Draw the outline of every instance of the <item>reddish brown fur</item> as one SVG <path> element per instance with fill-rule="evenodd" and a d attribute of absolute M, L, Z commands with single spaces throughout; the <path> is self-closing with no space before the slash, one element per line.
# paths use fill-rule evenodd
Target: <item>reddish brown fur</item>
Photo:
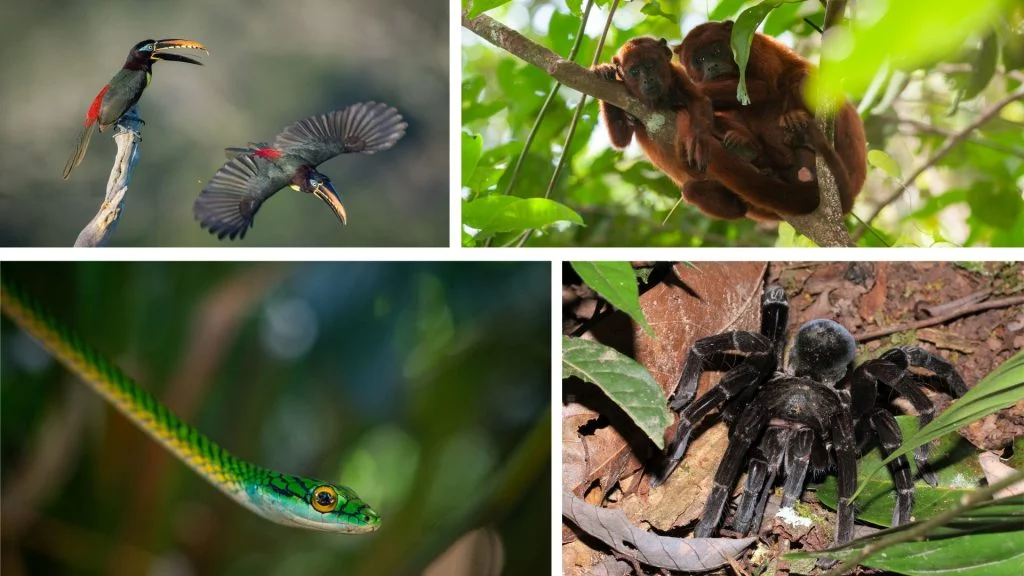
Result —
<path fill-rule="evenodd" d="M 704 94 L 710 98 L 716 110 L 731 110 L 739 116 L 737 120 L 748 127 L 764 147 L 770 167 L 783 175 L 783 180 L 805 182 L 817 188 L 813 151 L 820 153 L 836 179 L 843 211 L 848 213 L 866 178 L 866 141 L 862 123 L 852 104 L 846 102 L 837 116 L 835 146 L 831 145 L 815 123 L 803 99 L 802 90 L 804 80 L 812 68 L 811 64 L 794 51 L 770 37 L 759 33 L 755 34 L 746 73 L 747 90 L 752 104 L 743 107 L 736 98 L 739 74 L 729 47 L 733 22 L 707 22 L 695 28 L 675 50 L 686 70 Z M 716 78 L 704 81 L 704 69 L 694 61 L 698 53 L 705 55 L 717 43 L 724 43 L 724 55 L 720 52 L 711 58 L 727 72 L 718 71 Z"/>
<path fill-rule="evenodd" d="M 711 216 L 723 218 L 741 218 L 751 209 L 758 215 L 805 214 L 814 210 L 819 202 L 816 184 L 791 184 L 761 173 L 751 163 L 728 151 L 713 135 L 717 123 L 719 131 L 728 132 L 729 114 L 714 118 L 708 99 L 700 92 L 681 67 L 671 61 L 671 53 L 665 41 L 642 37 L 632 39 L 623 46 L 610 64 L 598 65 L 594 70 L 609 80 L 621 80 L 631 94 L 653 109 L 676 112 L 676 138 L 674 147 L 665 147 L 649 136 L 644 125 L 621 109 L 602 101 L 600 105 L 603 119 L 614 147 L 622 149 L 629 144 L 634 134 L 643 151 L 654 165 L 682 187 L 683 197 Z M 706 165 L 708 175 L 701 173 Z"/>

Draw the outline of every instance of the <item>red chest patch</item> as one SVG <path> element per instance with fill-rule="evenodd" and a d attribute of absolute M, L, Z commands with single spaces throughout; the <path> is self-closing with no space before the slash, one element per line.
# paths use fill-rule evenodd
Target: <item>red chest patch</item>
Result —
<path fill-rule="evenodd" d="M 103 97 L 109 89 L 109 84 L 103 87 L 92 103 L 87 113 L 85 121 L 85 125 L 88 126 L 97 120 L 100 110 Z"/>
<path fill-rule="evenodd" d="M 280 158 L 282 154 L 281 152 L 275 149 L 271 148 L 263 148 L 255 151 L 253 155 L 265 158 L 269 160 L 276 160 Z"/>

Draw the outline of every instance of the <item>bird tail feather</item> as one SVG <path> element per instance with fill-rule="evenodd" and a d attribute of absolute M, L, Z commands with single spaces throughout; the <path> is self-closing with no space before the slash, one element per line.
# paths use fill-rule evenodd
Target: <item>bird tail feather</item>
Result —
<path fill-rule="evenodd" d="M 63 171 L 63 179 L 67 181 L 73 168 L 78 166 L 84 158 L 89 144 L 95 123 L 90 123 L 81 130 L 75 150 L 69 159 Z"/>

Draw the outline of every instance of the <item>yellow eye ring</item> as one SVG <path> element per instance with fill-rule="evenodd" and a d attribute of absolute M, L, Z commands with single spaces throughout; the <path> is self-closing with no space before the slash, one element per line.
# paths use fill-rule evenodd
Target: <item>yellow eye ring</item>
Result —
<path fill-rule="evenodd" d="M 326 485 L 315 488 L 312 494 L 311 504 L 315 510 L 321 513 L 328 513 L 333 511 L 338 501 L 338 496 L 336 491 L 332 486 Z"/>

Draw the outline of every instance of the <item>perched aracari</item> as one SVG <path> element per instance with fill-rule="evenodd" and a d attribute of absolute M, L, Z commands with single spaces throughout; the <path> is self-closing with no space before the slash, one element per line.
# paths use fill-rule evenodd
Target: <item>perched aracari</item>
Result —
<path fill-rule="evenodd" d="M 194 41 L 181 39 L 167 39 L 157 40 L 149 39 L 138 43 L 131 50 L 122 68 L 100 91 L 93 101 L 86 115 L 84 125 L 79 137 L 76 149 L 66 164 L 63 174 L 63 179 L 68 179 L 72 169 L 82 161 L 87 150 L 94 126 L 98 123 L 101 133 L 113 125 L 130 109 L 137 103 L 151 79 L 153 63 L 158 60 L 173 61 L 201 65 L 199 61 L 185 56 L 162 52 L 166 50 L 183 48 L 201 50 L 208 53 L 204 45 Z"/>
<path fill-rule="evenodd" d="M 329 178 L 316 170 L 316 166 L 340 154 L 353 153 L 371 154 L 391 148 L 405 133 L 407 125 L 395 109 L 381 103 L 365 102 L 298 121 L 277 135 L 272 146 L 265 143 L 250 143 L 248 148 L 227 148 L 226 153 L 231 160 L 220 168 L 201 192 L 194 204 L 194 214 L 200 225 L 219 238 L 242 239 L 253 224 L 253 220 L 262 203 L 286 185 L 297 191 L 314 194 L 326 203 L 344 225 L 347 221 L 345 209 Z"/>

